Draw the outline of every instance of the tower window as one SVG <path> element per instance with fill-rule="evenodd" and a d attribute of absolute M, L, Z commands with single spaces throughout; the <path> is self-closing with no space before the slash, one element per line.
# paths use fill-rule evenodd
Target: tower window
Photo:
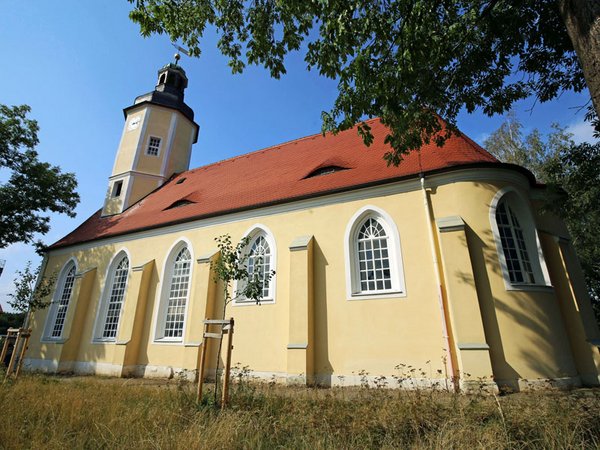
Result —
<path fill-rule="evenodd" d="M 123 181 L 118 181 L 114 184 L 113 189 L 113 197 L 119 197 L 121 193 L 122 189 Z"/>
<path fill-rule="evenodd" d="M 156 156 L 158 156 L 161 142 L 161 138 L 151 136 L 149 139 L 147 150 L 147 155 Z"/>

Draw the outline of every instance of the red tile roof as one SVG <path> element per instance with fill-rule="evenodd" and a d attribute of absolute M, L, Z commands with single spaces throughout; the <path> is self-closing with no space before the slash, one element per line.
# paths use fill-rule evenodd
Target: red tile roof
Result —
<path fill-rule="evenodd" d="M 377 118 L 369 121 L 375 139 L 370 147 L 366 148 L 354 128 L 334 135 L 317 134 L 243 155 L 178 174 L 162 186 L 119 215 L 102 217 L 100 209 L 76 229 L 49 248 L 55 248 L 117 235 L 213 216 L 342 191 L 350 190 L 365 186 L 385 183 L 451 167 L 485 163 L 498 163 L 498 160 L 466 136 L 452 136 L 441 149 L 432 143 L 421 148 L 421 168 L 417 152 L 410 152 L 398 167 L 387 167 L 382 157 L 391 148 L 383 142 L 388 130 Z M 348 169 L 313 177 L 308 176 L 317 169 L 334 166 Z"/>

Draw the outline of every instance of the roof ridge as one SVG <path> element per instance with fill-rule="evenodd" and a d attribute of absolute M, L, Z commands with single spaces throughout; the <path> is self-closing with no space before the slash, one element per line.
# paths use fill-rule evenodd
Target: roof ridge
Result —
<path fill-rule="evenodd" d="M 251 156 L 275 149 L 283 146 L 317 137 L 318 136 L 323 136 L 323 132 L 319 133 L 316 133 L 276 144 L 260 149 L 239 155 L 234 156 L 198 167 L 182 172 L 179 175 L 196 172 L 196 171 L 225 163 L 246 157 Z M 352 127 L 354 127 L 361 122 L 372 122 L 381 119 L 378 117 L 358 122 Z M 328 135 L 333 133 L 329 132 L 324 134 Z"/>

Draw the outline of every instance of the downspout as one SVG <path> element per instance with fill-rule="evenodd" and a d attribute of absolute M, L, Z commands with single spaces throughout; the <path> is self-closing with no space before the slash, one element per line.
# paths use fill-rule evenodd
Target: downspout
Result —
<path fill-rule="evenodd" d="M 447 356 L 446 361 L 446 371 L 450 373 L 454 391 L 459 391 L 458 377 L 456 376 L 454 364 L 455 358 L 449 333 L 449 324 L 450 318 L 444 302 L 444 293 L 443 282 L 437 254 L 439 249 L 433 232 L 434 220 L 429 198 L 425 186 L 425 178 L 423 172 L 420 175 L 421 188 L 428 226 L 428 230 L 431 254 L 436 278 L 438 294 L 438 300 L 442 322 L 442 330 L 445 346 Z"/>

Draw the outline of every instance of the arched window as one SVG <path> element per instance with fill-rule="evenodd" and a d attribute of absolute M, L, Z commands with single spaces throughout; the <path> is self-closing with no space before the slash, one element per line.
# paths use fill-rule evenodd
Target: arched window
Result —
<path fill-rule="evenodd" d="M 381 210 L 374 207 L 367 207 L 357 212 L 350 222 L 346 231 L 347 289 L 349 298 L 365 298 L 365 296 L 404 296 L 405 292 L 399 238 L 397 230 L 391 217 Z"/>
<path fill-rule="evenodd" d="M 159 311 L 159 327 L 157 331 L 157 338 L 168 340 L 182 340 L 185 322 L 186 308 L 188 299 L 191 274 L 192 257 L 187 245 L 183 244 L 175 248 L 175 250 L 167 261 L 165 268 L 164 286 L 163 284 L 161 307 Z"/>
<path fill-rule="evenodd" d="M 275 277 L 273 276 L 269 281 L 265 281 L 268 275 L 275 267 L 275 243 L 270 232 L 265 226 L 256 227 L 249 233 L 245 236 L 251 236 L 248 245 L 248 258 L 247 265 L 249 276 L 252 277 L 256 276 L 262 283 L 262 296 L 261 303 L 270 303 L 274 302 L 275 292 Z M 236 304 L 249 303 L 254 303 L 254 300 L 240 297 L 236 299 Z M 243 286 L 240 282 L 235 289 L 237 292 L 242 291 Z"/>
<path fill-rule="evenodd" d="M 269 282 L 264 282 L 271 269 L 271 250 L 269 245 L 264 236 L 259 235 L 251 245 L 250 255 L 248 259 L 248 272 L 251 277 L 256 276 L 262 283 L 262 298 L 270 298 Z"/>
<path fill-rule="evenodd" d="M 388 237 L 381 223 L 375 218 L 369 217 L 360 228 L 357 236 L 355 249 L 357 253 L 359 266 L 358 274 L 361 292 L 379 292 L 389 290 L 392 288 L 391 274 L 388 241 Z"/>
<path fill-rule="evenodd" d="M 496 218 L 503 251 L 506 263 L 510 281 L 513 283 L 534 283 L 534 279 L 533 272 L 522 228 L 516 215 L 510 206 L 506 201 L 501 201 L 496 210 Z"/>
<path fill-rule="evenodd" d="M 116 339 L 123 304 L 129 271 L 129 260 L 127 255 L 118 255 L 113 263 L 106 280 L 104 295 L 102 299 L 102 303 L 99 312 L 99 318 L 96 335 L 96 339 L 101 340 L 112 340 Z"/>
<path fill-rule="evenodd" d="M 499 258 L 506 287 L 510 289 L 530 285 L 550 285 L 550 283 L 538 238 L 533 217 L 529 208 L 517 191 L 511 188 L 505 188 L 497 193 L 492 203 L 490 220 L 496 241 Z"/>
<path fill-rule="evenodd" d="M 64 268 L 58 281 L 57 285 L 57 289 L 49 311 L 48 320 L 49 327 L 47 329 L 46 337 L 50 339 L 61 339 L 63 336 L 63 332 L 69 305 L 72 296 L 73 286 L 75 281 L 76 267 L 74 262 L 70 261 Z"/>

